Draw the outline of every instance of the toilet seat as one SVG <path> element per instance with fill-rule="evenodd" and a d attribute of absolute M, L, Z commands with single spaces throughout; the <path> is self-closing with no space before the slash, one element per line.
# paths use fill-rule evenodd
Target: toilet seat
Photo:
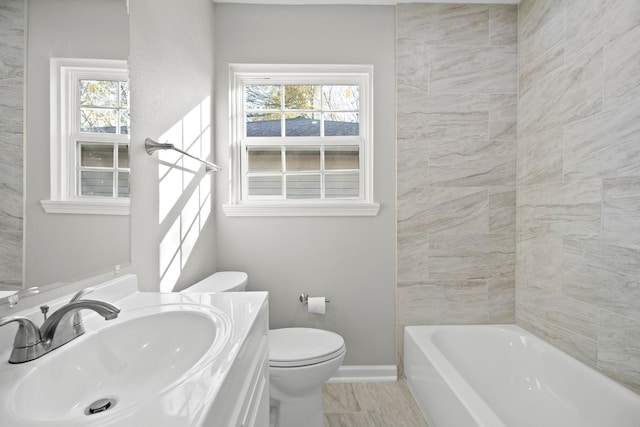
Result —
<path fill-rule="evenodd" d="M 269 331 L 269 365 L 272 367 L 298 367 L 307 366 L 324 362 L 338 357 L 345 352 L 344 339 L 338 334 L 328 331 L 310 328 L 283 328 Z"/>

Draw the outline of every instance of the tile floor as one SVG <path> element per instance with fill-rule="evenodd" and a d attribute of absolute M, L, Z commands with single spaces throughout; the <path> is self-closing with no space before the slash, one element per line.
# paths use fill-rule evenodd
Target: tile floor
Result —
<path fill-rule="evenodd" d="M 409 390 L 405 380 L 394 382 L 344 383 L 332 383 L 323 385 L 323 402 L 326 427 L 429 427 Z"/>

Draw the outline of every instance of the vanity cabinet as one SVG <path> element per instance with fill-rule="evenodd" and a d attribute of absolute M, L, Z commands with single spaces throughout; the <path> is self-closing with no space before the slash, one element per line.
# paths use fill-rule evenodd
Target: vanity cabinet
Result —
<path fill-rule="evenodd" d="M 269 382 L 268 359 L 268 303 L 265 302 L 236 358 L 228 374 L 224 379 L 215 402 L 204 422 L 202 427 L 269 427 Z"/>

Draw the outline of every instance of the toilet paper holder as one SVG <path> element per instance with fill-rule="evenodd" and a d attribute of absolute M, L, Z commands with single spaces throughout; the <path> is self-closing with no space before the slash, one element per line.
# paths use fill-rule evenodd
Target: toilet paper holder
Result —
<path fill-rule="evenodd" d="M 309 295 L 304 293 L 301 293 L 299 297 L 299 301 L 303 304 L 308 304 Z M 325 302 L 328 303 L 331 301 L 325 298 Z"/>

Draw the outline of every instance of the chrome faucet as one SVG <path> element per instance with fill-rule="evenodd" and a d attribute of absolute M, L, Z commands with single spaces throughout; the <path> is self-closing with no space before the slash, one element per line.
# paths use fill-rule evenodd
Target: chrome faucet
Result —
<path fill-rule="evenodd" d="M 79 316 L 79 310 L 88 309 L 95 311 L 107 320 L 115 319 L 121 310 L 109 303 L 95 300 L 77 300 L 85 293 L 89 293 L 92 289 L 87 292 L 81 291 L 68 303 L 49 316 L 39 329 L 29 318 L 18 316 L 0 318 L 0 327 L 16 321 L 19 325 L 14 342 L 14 347 L 9 360 L 10 363 L 21 363 L 33 360 L 53 350 L 82 335 L 85 331 Z"/>

